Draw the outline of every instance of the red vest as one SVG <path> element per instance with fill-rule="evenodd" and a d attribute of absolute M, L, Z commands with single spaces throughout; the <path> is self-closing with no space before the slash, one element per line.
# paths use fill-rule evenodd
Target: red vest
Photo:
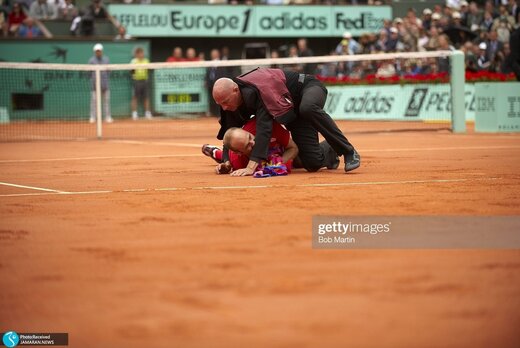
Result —
<path fill-rule="evenodd" d="M 261 99 L 268 113 L 278 122 L 285 125 L 293 121 L 296 117 L 294 109 L 294 104 L 291 95 L 286 86 L 286 80 L 284 72 L 280 69 L 263 68 L 259 67 L 236 78 L 240 81 L 255 88 L 259 93 Z"/>

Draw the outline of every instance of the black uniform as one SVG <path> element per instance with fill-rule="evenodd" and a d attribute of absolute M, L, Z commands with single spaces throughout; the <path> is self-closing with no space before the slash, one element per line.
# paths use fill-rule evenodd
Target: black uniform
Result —
<path fill-rule="evenodd" d="M 513 32 L 511 33 L 510 38 L 510 52 L 511 50 L 510 56 L 505 59 L 509 60 L 511 69 L 515 74 L 518 81 L 520 81 L 520 28 L 518 28 Z"/>
<path fill-rule="evenodd" d="M 323 167 L 334 168 L 338 165 L 337 155 L 351 155 L 355 150 L 331 118 L 323 109 L 328 92 L 321 82 L 311 75 L 300 74 L 290 71 L 284 71 L 287 88 L 293 99 L 296 116 L 295 120 L 285 125 L 299 149 L 299 158 L 303 167 L 309 171 L 316 171 Z M 256 131 L 255 142 L 250 159 L 257 162 L 267 159 L 268 147 L 272 130 L 272 118 L 267 111 L 256 89 L 234 78 L 241 91 L 243 103 L 235 112 L 221 110 L 221 128 L 216 138 L 222 140 L 226 130 L 232 127 L 242 127 L 249 119 L 251 115 L 256 115 Z M 318 132 L 324 136 L 326 142 L 319 143 Z M 227 151 L 224 151 L 224 160 L 227 160 Z"/>

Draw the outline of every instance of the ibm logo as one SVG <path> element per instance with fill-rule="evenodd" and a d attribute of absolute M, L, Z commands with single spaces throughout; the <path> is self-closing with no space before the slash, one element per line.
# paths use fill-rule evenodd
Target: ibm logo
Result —
<path fill-rule="evenodd" d="M 509 108 L 507 116 L 510 118 L 520 117 L 520 97 L 511 96 L 513 97 L 507 97 Z"/>

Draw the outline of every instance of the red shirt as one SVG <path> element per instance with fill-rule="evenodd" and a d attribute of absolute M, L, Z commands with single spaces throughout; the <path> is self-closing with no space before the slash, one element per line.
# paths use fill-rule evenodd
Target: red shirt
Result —
<path fill-rule="evenodd" d="M 273 148 L 277 146 L 284 148 L 288 146 L 290 138 L 290 133 L 277 122 L 273 120 L 273 125 L 269 148 Z M 234 170 L 246 168 L 249 161 L 248 157 L 244 155 L 229 151 L 229 159 L 232 166 Z M 257 119 L 253 118 L 241 128 L 256 136 L 256 120 Z"/>
<path fill-rule="evenodd" d="M 9 14 L 8 19 L 9 27 L 11 27 L 13 25 L 18 25 L 22 23 L 26 18 L 26 16 L 23 11 L 20 11 L 18 16 L 14 11 Z"/>
<path fill-rule="evenodd" d="M 187 61 L 183 58 L 178 58 L 171 56 L 169 57 L 168 57 L 166 62 L 180 62 Z"/>

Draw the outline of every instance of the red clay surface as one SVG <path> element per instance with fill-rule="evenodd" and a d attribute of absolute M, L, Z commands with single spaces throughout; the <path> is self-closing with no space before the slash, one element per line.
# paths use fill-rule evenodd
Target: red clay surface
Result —
<path fill-rule="evenodd" d="M 362 168 L 348 175 L 341 170 L 310 173 L 295 171 L 291 176 L 266 179 L 240 178 L 213 175 L 214 164 L 200 153 L 199 143 L 215 143 L 216 120 L 204 120 L 164 123 L 173 135 L 167 139 L 105 140 L 1 143 L 0 148 L 0 309 L 0 331 L 35 332 L 69 332 L 70 347 L 520 347 L 520 250 L 316 250 L 311 247 L 311 218 L 316 215 L 520 215 L 520 135 L 474 134 L 455 135 L 442 131 L 376 132 L 394 127 L 390 124 L 339 123 L 362 155 Z M 6 184 L 24 185 L 33 188 L 13 187 Z"/>

